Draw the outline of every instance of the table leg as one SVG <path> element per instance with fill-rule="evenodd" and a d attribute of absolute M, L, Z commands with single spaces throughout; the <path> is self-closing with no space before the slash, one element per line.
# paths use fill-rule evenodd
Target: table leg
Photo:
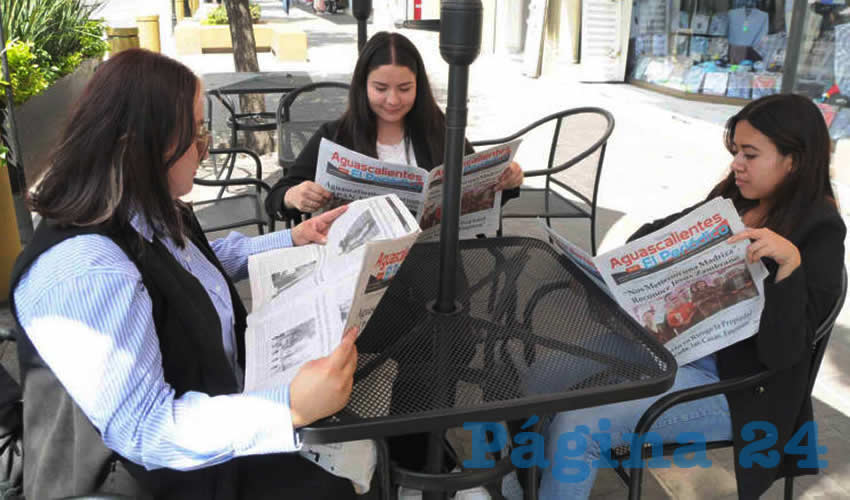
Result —
<path fill-rule="evenodd" d="M 428 455 L 425 472 L 435 474 L 441 473 L 444 465 L 443 432 L 433 432 L 429 434 L 428 449 L 427 451 Z M 444 492 L 423 491 L 423 500 L 440 500 L 447 499 L 448 495 Z"/>

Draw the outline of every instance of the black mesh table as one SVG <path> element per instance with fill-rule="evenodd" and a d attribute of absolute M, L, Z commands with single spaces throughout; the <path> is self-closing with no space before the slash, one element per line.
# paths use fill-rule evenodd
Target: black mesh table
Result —
<path fill-rule="evenodd" d="M 457 274 L 459 311 L 449 316 L 430 312 L 438 287 L 439 246 L 435 243 L 416 244 L 357 342 L 359 356 L 351 402 L 340 413 L 300 430 L 303 442 L 318 443 L 382 437 L 443 429 L 472 421 L 502 421 L 656 395 L 671 387 L 677 366 L 671 355 L 564 257 L 556 253 L 545 241 L 528 238 L 489 238 L 461 242 Z"/>
<path fill-rule="evenodd" d="M 226 125 L 231 130 L 230 148 L 238 147 L 238 132 L 269 132 L 277 128 L 275 111 L 249 112 L 240 112 L 236 102 L 229 97 L 248 94 L 268 94 L 264 96 L 266 109 L 276 109 L 277 99 L 273 94 L 285 94 L 312 82 L 307 72 L 220 72 L 201 75 L 206 94 L 207 112 L 207 129 L 213 131 L 214 114 L 212 97 L 216 98 L 227 111 Z M 236 154 L 228 154 L 220 167 L 213 157 L 212 161 L 213 169 L 217 179 L 225 172 L 225 181 L 230 179 L 235 165 Z M 216 198 L 221 198 L 225 190 L 223 185 Z M 275 98 L 275 102 L 268 101 Z"/>
<path fill-rule="evenodd" d="M 231 147 L 236 147 L 235 135 L 238 130 L 253 131 L 265 131 L 274 130 L 276 125 L 274 112 L 250 113 L 239 113 L 236 108 L 236 104 L 224 96 L 251 94 L 284 94 L 312 82 L 308 73 L 302 72 L 223 72 L 219 73 L 207 73 L 202 76 L 205 90 L 209 116 L 208 121 L 208 128 L 212 129 L 213 113 L 211 96 L 216 97 L 229 113 L 228 125 L 233 131 L 234 136 L 231 142 Z M 267 107 L 274 109 L 276 103 L 266 102 Z"/>
<path fill-rule="evenodd" d="M 220 73 L 206 73 L 202 77 L 206 91 L 210 93 L 216 92 L 225 95 L 234 95 L 254 93 L 284 93 L 313 82 L 307 72 L 222 72 Z"/>

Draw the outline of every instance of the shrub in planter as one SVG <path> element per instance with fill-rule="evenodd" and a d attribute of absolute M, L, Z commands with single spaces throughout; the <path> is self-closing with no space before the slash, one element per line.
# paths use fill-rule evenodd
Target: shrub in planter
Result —
<path fill-rule="evenodd" d="M 38 95 L 46 89 L 51 83 L 49 79 L 50 72 L 37 62 L 40 58 L 36 56 L 35 49 L 31 42 L 15 41 L 7 44 L 6 53 L 9 67 L 11 82 L 15 104 L 20 104 L 27 100 L 34 95 Z"/>
<path fill-rule="evenodd" d="M 226 25 L 230 23 L 227 14 L 226 9 L 224 5 L 221 5 L 213 10 L 205 19 L 201 21 L 201 24 L 206 25 Z M 249 8 L 253 23 L 258 23 L 261 15 L 261 9 L 259 5 L 251 4 Z"/>
<path fill-rule="evenodd" d="M 42 92 L 57 79 L 74 71 L 85 59 L 102 57 L 109 45 L 103 40 L 104 24 L 103 20 L 94 20 L 90 18 L 101 3 L 84 0 L 0 0 L 0 9 L 3 13 L 3 27 L 8 39 L 6 48 L 10 61 L 10 76 L 16 103 L 21 103 L 29 98 Z M 0 92 L 0 106 L 5 97 Z"/>

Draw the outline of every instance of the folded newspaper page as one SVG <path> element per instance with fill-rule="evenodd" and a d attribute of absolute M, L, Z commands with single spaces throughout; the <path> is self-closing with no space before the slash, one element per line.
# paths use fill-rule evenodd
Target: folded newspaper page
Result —
<path fill-rule="evenodd" d="M 371 479 L 377 465 L 377 451 L 375 442 L 371 440 L 359 440 L 339 443 L 319 444 L 310 444 L 303 447 L 299 454 L 331 473 L 337 476 L 350 479 L 357 495 L 362 495 L 369 492 Z"/>
<path fill-rule="evenodd" d="M 725 243 L 729 236 L 746 229 L 730 200 L 715 198 L 667 226 L 628 244 L 593 258 L 558 235 L 550 232 L 560 249 L 597 283 L 596 273 L 604 280 L 604 288 L 624 310 L 656 337 L 673 354 L 680 366 L 689 363 L 749 337 L 757 333 L 764 304 L 763 282 L 769 273 L 760 261 L 753 264 L 746 262 L 746 251 L 749 241 L 742 241 L 732 245 Z M 590 261 L 595 269 L 587 268 Z"/>
<path fill-rule="evenodd" d="M 329 355 L 340 342 L 344 331 L 355 325 L 362 330 L 420 232 L 416 221 L 397 196 L 391 194 L 357 201 L 331 225 L 326 245 L 309 245 L 266 252 L 249 258 L 248 264 L 253 304 L 246 333 L 246 369 L 245 390 L 250 391 L 289 383 L 303 364 L 311 360 Z"/>
<path fill-rule="evenodd" d="M 593 261 L 593 257 L 578 246 L 572 243 L 544 223 L 542 219 L 538 218 L 538 223 L 548 235 L 555 246 L 565 255 L 572 260 L 583 273 L 605 292 L 610 296 L 611 293 Z"/>
<path fill-rule="evenodd" d="M 423 232 L 421 239 L 426 240 L 438 240 L 442 209 L 443 166 L 437 167 L 430 172 L 421 168 L 384 162 L 356 152 L 323 138 L 321 142 L 317 163 L 316 182 L 332 193 L 334 198 L 327 209 L 355 200 L 373 196 L 392 193 L 397 195 L 414 215 Z M 493 189 L 501 175 L 509 166 L 521 141 L 515 140 L 464 157 L 459 232 L 461 238 L 471 238 L 478 234 L 493 233 L 498 229 L 501 204 L 501 191 Z"/>

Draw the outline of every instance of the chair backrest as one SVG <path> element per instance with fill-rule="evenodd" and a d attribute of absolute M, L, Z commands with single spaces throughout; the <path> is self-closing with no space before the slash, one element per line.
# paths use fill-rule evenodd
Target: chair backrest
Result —
<path fill-rule="evenodd" d="M 276 113 L 277 125 L 278 159 L 279 165 L 285 169 L 290 167 L 308 141 L 323 123 L 338 119 L 347 108 L 349 84 L 340 82 L 316 82 L 298 88 L 286 94 L 280 99 Z"/>
<path fill-rule="evenodd" d="M 472 146 L 485 146 L 503 143 L 518 138 L 523 137 L 523 146 L 519 149 L 517 160 L 526 168 L 543 156 L 538 153 L 544 148 L 548 148 L 549 153 L 545 165 L 524 172 L 526 178 L 545 175 L 547 188 L 551 182 L 572 193 L 588 204 L 593 205 L 595 201 L 607 142 L 613 130 L 615 122 L 611 113 L 604 109 L 596 107 L 581 107 L 561 111 L 540 119 L 509 136 L 497 139 L 472 142 Z"/>
<path fill-rule="evenodd" d="M 841 310 L 845 301 L 847 290 L 847 273 L 846 268 L 843 268 L 840 294 L 828 315 L 819 326 L 815 333 L 813 347 L 814 353 L 810 370 L 808 392 L 810 395 L 812 393 L 814 384 L 830 337 L 834 327 L 837 317 Z"/>

